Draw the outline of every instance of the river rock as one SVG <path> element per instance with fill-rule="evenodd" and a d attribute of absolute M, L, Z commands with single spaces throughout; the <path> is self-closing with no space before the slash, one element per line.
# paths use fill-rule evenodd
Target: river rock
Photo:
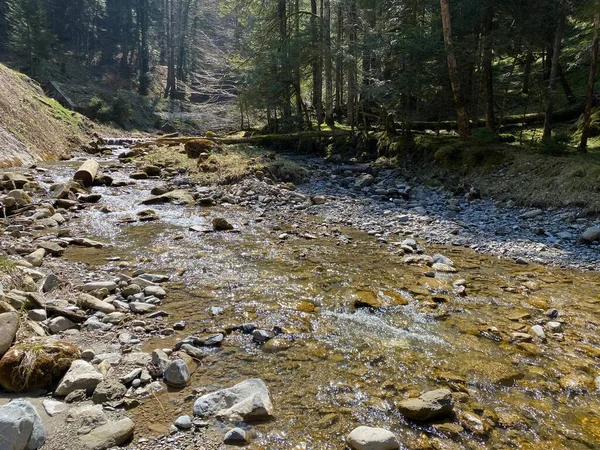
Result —
<path fill-rule="evenodd" d="M 16 335 L 19 325 L 19 315 L 15 312 L 7 312 L 0 315 L 0 357 L 4 355 L 8 351 L 12 344 Z"/>
<path fill-rule="evenodd" d="M 186 415 L 178 417 L 175 421 L 174 424 L 178 429 L 187 430 L 191 429 L 193 426 L 192 420 L 190 416 Z"/>
<path fill-rule="evenodd" d="M 451 391 L 447 389 L 440 389 L 427 392 L 416 398 L 412 398 L 401 401 L 398 406 L 401 413 L 406 417 L 413 420 L 426 421 L 448 416 L 452 413 L 454 405 Z"/>
<path fill-rule="evenodd" d="M 83 291 L 88 292 L 94 291 L 102 289 L 106 289 L 110 292 L 115 291 L 117 287 L 116 283 L 112 281 L 101 281 L 97 282 L 92 282 L 84 284 L 81 288 Z"/>
<path fill-rule="evenodd" d="M 35 309 L 28 311 L 28 318 L 33 321 L 38 322 L 43 322 L 47 320 L 47 314 L 46 310 L 42 309 Z"/>
<path fill-rule="evenodd" d="M 16 399 L 4 406 L 0 407 L 0 449 L 5 450 L 36 450 L 42 447 L 46 440 L 46 432 L 42 423 L 41 419 L 33 405 L 27 401 L 22 399 Z"/>
<path fill-rule="evenodd" d="M 157 298 L 161 299 L 165 298 L 167 294 L 165 290 L 162 287 L 158 286 L 149 286 L 144 289 L 144 294 L 147 296 L 153 296 Z"/>
<path fill-rule="evenodd" d="M 133 284 L 133 283 L 128 285 L 121 290 L 121 294 L 126 298 L 130 296 L 138 294 L 142 292 L 142 291 L 141 287 L 137 284 Z"/>
<path fill-rule="evenodd" d="M 229 223 L 226 219 L 222 218 L 214 218 L 212 221 L 213 230 L 218 231 L 230 231 L 234 229 L 233 225 Z"/>
<path fill-rule="evenodd" d="M 186 204 L 190 205 L 194 204 L 194 197 L 190 193 L 185 190 L 174 190 L 161 195 L 151 197 L 142 201 L 141 203 L 146 205 L 153 204 L 167 203 L 170 202 L 177 204 Z"/>
<path fill-rule="evenodd" d="M 42 265 L 44 258 L 46 254 L 46 250 L 42 248 L 39 248 L 25 257 L 25 260 L 35 267 L 39 267 Z"/>
<path fill-rule="evenodd" d="M 265 419 L 273 415 L 273 408 L 267 386 L 261 379 L 249 379 L 238 384 L 230 388 L 224 389 L 202 396 L 196 400 L 193 410 L 194 415 L 201 417 L 207 417 L 214 416 L 245 420 L 243 421 Z"/>
<path fill-rule="evenodd" d="M 133 436 L 135 426 L 133 420 L 126 418 L 121 420 L 107 423 L 101 426 L 96 428 L 89 433 L 81 437 L 80 440 L 83 449 L 90 450 L 105 450 L 114 447 L 123 445 L 130 441 Z"/>
<path fill-rule="evenodd" d="M 28 205 L 32 203 L 32 199 L 31 198 L 24 190 L 20 189 L 17 189 L 10 191 L 7 195 L 8 198 L 12 198 L 15 199 L 16 204 L 21 207 L 24 206 Z"/>
<path fill-rule="evenodd" d="M 100 404 L 111 401 L 118 400 L 124 397 L 127 391 L 127 389 L 124 385 L 119 382 L 115 380 L 109 380 L 101 382 L 97 385 L 95 389 L 91 400 L 95 403 Z"/>
<path fill-rule="evenodd" d="M 230 430 L 225 434 L 223 442 L 227 445 L 242 445 L 248 443 L 248 438 L 247 433 L 244 429 L 236 427 Z"/>
<path fill-rule="evenodd" d="M 82 309 L 87 310 L 89 309 L 102 312 L 108 314 L 115 312 L 116 308 L 112 305 L 91 295 L 83 293 L 79 293 L 77 300 L 77 306 Z"/>
<path fill-rule="evenodd" d="M 59 397 L 64 397 L 76 390 L 83 389 L 90 393 L 104 380 L 104 376 L 94 368 L 94 366 L 88 362 L 81 360 L 75 360 L 55 390 L 55 395 Z"/>
<path fill-rule="evenodd" d="M 52 399 L 46 399 L 42 401 L 42 405 L 47 414 L 51 417 L 62 413 L 68 411 L 69 407 L 66 403 Z"/>
<path fill-rule="evenodd" d="M 152 352 L 151 359 L 153 365 L 157 367 L 160 372 L 164 374 L 171 361 L 168 356 L 163 350 L 157 349 Z"/>
<path fill-rule="evenodd" d="M 42 286 L 42 292 L 47 293 L 48 293 L 54 290 L 60 283 L 60 281 L 57 276 L 51 273 L 46 277 Z"/>
<path fill-rule="evenodd" d="M 590 243 L 596 241 L 600 239 L 600 226 L 595 226 L 587 229 L 581 234 L 579 238 L 581 242 L 586 242 Z"/>
<path fill-rule="evenodd" d="M 24 392 L 35 389 L 48 387 L 60 379 L 67 371 L 71 365 L 80 355 L 78 348 L 66 342 L 45 338 L 14 346 L 0 359 L 0 385 L 5 390 L 11 392 Z M 19 370 L 26 355 L 31 355 L 33 351 L 35 357 L 29 359 L 27 372 Z"/>
<path fill-rule="evenodd" d="M 524 220 L 531 219 L 535 218 L 543 214 L 543 211 L 540 209 L 535 209 L 526 212 L 520 215 L 519 218 Z"/>
<path fill-rule="evenodd" d="M 376 428 L 364 426 L 360 426 L 356 428 L 348 435 L 347 440 L 348 445 L 354 450 L 394 450 L 399 449 L 399 443 L 395 435 L 390 431 L 380 428 Z"/>
<path fill-rule="evenodd" d="M 54 318 L 49 321 L 48 326 L 49 329 L 52 333 L 57 334 L 77 327 L 77 325 L 66 317 L 59 316 Z"/>
<path fill-rule="evenodd" d="M 171 361 L 164 372 L 163 377 L 166 384 L 172 387 L 177 388 L 182 388 L 186 386 L 191 378 L 190 373 L 188 366 L 183 359 L 177 359 L 172 361 Z"/>
<path fill-rule="evenodd" d="M 156 309 L 156 306 L 151 304 L 139 302 L 132 302 L 128 305 L 133 313 L 140 314 L 150 313 Z"/>

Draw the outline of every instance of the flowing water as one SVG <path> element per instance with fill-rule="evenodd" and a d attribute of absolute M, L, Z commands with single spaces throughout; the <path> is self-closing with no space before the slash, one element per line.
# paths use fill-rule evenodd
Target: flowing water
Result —
<path fill-rule="evenodd" d="M 405 448 L 476 449 L 600 449 L 600 334 L 600 275 L 534 265 L 519 265 L 461 248 L 425 246 L 427 254 L 442 253 L 455 261 L 458 273 L 424 276 L 427 268 L 403 264 L 403 258 L 371 236 L 309 215 L 278 222 L 258 210 L 235 207 L 204 208 L 168 205 L 152 206 L 161 219 L 154 222 L 123 224 L 123 219 L 149 208 L 138 204 L 159 181 L 149 180 L 121 188 L 93 188 L 103 195 L 100 205 L 110 208 L 110 214 L 96 209 L 84 212 L 74 226 L 113 246 L 99 250 L 69 250 L 65 257 L 115 272 L 117 263 L 106 260 L 117 256 L 133 266 L 173 275 L 163 309 L 169 313 L 168 324 L 185 319 L 188 328 L 169 337 L 155 337 L 144 345 L 144 350 L 169 347 L 182 338 L 212 330 L 229 330 L 236 325 L 253 322 L 261 328 L 279 327 L 283 332 L 263 348 L 253 343 L 250 336 L 232 331 L 220 347 L 209 351 L 186 390 L 161 392 L 132 412 L 140 436 L 169 425 L 179 414 L 191 414 L 195 389 L 213 390 L 253 377 L 262 378 L 269 387 L 276 410 L 274 421 L 251 425 L 255 437 L 251 449 L 343 449 L 346 434 L 358 425 L 380 426 L 394 431 Z M 435 424 L 417 424 L 404 420 L 394 405 L 404 397 L 440 387 L 449 387 L 455 395 L 457 417 Z M 547 342 L 511 343 L 512 332 L 527 332 L 539 320 L 549 320 L 543 312 L 556 307 L 565 326 L 561 336 L 548 336 Z M 218 215 L 237 225 L 241 232 L 204 234 L 188 231 L 191 225 L 207 226 Z M 277 237 L 296 223 L 301 227 L 294 231 L 314 234 L 315 240 L 293 236 L 284 242 Z M 378 300 L 384 306 L 376 311 L 353 308 L 356 299 Z M 467 296 L 453 295 L 452 282 L 466 279 Z M 53 167 L 66 180 L 72 173 L 72 166 Z M 127 179 L 124 169 L 114 168 L 114 178 Z"/>

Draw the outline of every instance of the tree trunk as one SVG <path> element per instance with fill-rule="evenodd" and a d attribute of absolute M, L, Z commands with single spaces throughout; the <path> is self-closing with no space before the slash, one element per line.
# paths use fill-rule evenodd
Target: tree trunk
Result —
<path fill-rule="evenodd" d="M 331 0 L 324 0 L 323 10 L 323 36 L 325 60 L 324 62 L 325 68 L 325 123 L 332 128 L 334 126 L 333 111 L 333 68 L 332 59 L 331 36 Z"/>
<path fill-rule="evenodd" d="M 148 34 L 149 29 L 148 10 L 148 0 L 138 0 L 137 20 L 139 21 L 140 35 L 140 47 L 139 51 L 140 61 L 140 68 L 138 93 L 143 96 L 148 95 L 149 87 L 149 74 L 150 70 L 149 63 Z"/>
<path fill-rule="evenodd" d="M 342 53 L 342 48 L 344 41 L 344 24 L 343 7 L 340 1 L 338 5 L 336 13 L 337 14 L 336 47 L 336 87 L 335 110 L 338 117 L 338 121 L 341 121 L 344 92 L 344 57 Z"/>
<path fill-rule="evenodd" d="M 316 49 L 312 56 L 313 60 L 312 64 L 313 88 L 312 102 L 314 107 L 319 130 L 323 120 L 323 108 L 322 104 L 323 86 L 323 55 L 322 57 L 323 50 L 322 39 L 323 35 L 317 22 L 318 18 L 318 13 L 317 0 L 311 0 L 311 31 L 313 44 Z M 321 0 L 321 20 L 318 22 L 322 23 L 323 17 L 323 0 Z"/>
<path fill-rule="evenodd" d="M 492 64 L 493 60 L 493 48 L 492 37 L 494 13 L 493 4 L 488 2 L 485 14 L 484 23 L 484 39 L 483 64 L 483 69 L 485 81 L 486 99 L 486 125 L 490 130 L 495 131 L 496 127 L 494 100 L 493 73 L 493 68 Z"/>
<path fill-rule="evenodd" d="M 347 65 L 348 79 L 347 121 L 348 125 L 352 127 L 356 126 L 358 88 L 357 83 L 357 61 L 358 57 L 357 48 L 357 33 L 358 21 L 357 0 L 349 0 L 348 25 L 347 23 L 349 48 L 349 60 Z"/>
<path fill-rule="evenodd" d="M 459 134 L 462 140 L 468 139 L 470 132 L 470 125 L 468 115 L 461 90 L 460 79 L 454 49 L 452 35 L 450 9 L 449 0 L 440 0 L 444 39 L 447 56 L 450 81 L 453 92 L 459 128 Z"/>
<path fill-rule="evenodd" d="M 173 29 L 174 25 L 174 13 L 173 0 L 165 0 L 166 10 L 166 15 L 167 47 L 168 56 L 167 69 L 167 79 L 164 97 L 168 97 L 172 98 L 176 98 L 175 62 L 175 54 L 174 31 Z"/>
<path fill-rule="evenodd" d="M 543 140 L 547 140 L 552 138 L 552 117 L 554 110 L 554 99 L 556 84 L 558 79 L 561 48 L 563 29 L 563 18 L 561 17 L 557 26 L 555 36 L 549 83 L 546 96 L 546 109 L 543 136 Z"/>
<path fill-rule="evenodd" d="M 84 187 L 88 187 L 92 186 L 95 178 L 96 178 L 99 168 L 99 164 L 96 160 L 90 159 L 84 162 L 76 172 L 73 178 L 76 181 L 80 181 Z"/>
<path fill-rule="evenodd" d="M 527 52 L 525 63 L 524 72 L 523 85 L 522 90 L 523 94 L 529 94 L 530 90 L 530 83 L 531 71 L 532 65 L 534 61 L 534 57 L 533 53 L 530 48 Z"/>
<path fill-rule="evenodd" d="M 587 153 L 587 144 L 589 137 L 593 103 L 594 97 L 594 88 L 597 77 L 600 42 L 599 38 L 600 24 L 600 0 L 597 0 L 594 13 L 594 30 L 592 52 L 592 58 L 590 68 L 588 81 L 586 103 L 581 139 L 579 147 L 579 151 L 583 153 Z"/>
<path fill-rule="evenodd" d="M 563 91 L 569 103 L 573 104 L 577 103 L 577 98 L 573 92 L 566 78 L 561 64 L 559 64 L 558 71 L 559 77 Z"/>
<path fill-rule="evenodd" d="M 278 0 L 278 16 L 280 32 L 280 37 L 282 44 L 281 50 L 282 54 L 282 87 L 283 103 L 282 107 L 283 113 L 283 119 L 286 120 L 291 117 L 290 92 L 290 85 L 291 79 L 289 67 L 289 45 L 287 33 L 287 9 L 286 0 Z"/>

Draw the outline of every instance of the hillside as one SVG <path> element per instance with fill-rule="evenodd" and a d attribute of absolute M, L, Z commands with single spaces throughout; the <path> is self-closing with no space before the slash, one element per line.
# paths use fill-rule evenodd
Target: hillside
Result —
<path fill-rule="evenodd" d="M 58 102 L 45 96 L 41 88 L 35 81 L 0 64 L 0 128 L 0 167 L 30 164 L 36 161 L 56 159 L 81 145 L 85 137 L 86 130 L 91 126 L 85 118 L 62 107 Z"/>

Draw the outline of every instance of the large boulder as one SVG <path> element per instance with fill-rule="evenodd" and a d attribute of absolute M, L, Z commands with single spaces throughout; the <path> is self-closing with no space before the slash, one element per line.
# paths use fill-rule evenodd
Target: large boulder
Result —
<path fill-rule="evenodd" d="M 224 389 L 199 397 L 196 401 L 193 409 L 194 415 L 202 417 L 208 417 L 212 416 L 223 417 L 235 420 L 242 420 L 246 421 L 266 419 L 273 415 L 273 408 L 270 397 L 269 391 L 265 383 L 259 379 L 249 379 L 238 384 L 230 388 Z"/>
<path fill-rule="evenodd" d="M 46 438 L 46 433 L 41 420 L 34 406 L 26 400 L 21 399 L 17 399 L 0 408 L 0 450 L 36 450 L 40 448 L 44 445 Z"/>
<path fill-rule="evenodd" d="M 348 445 L 354 450 L 394 450 L 399 449 L 399 443 L 395 435 L 390 431 L 380 428 L 376 428 L 364 426 L 359 426 L 350 433 L 347 438 Z"/>
<path fill-rule="evenodd" d="M 77 360 L 72 363 L 70 368 L 60 382 L 54 394 L 59 397 L 64 397 L 76 390 L 85 390 L 89 393 L 92 393 L 98 385 L 104 380 L 104 376 L 90 363 L 82 360 Z"/>
<path fill-rule="evenodd" d="M 590 243 L 596 241 L 600 239 L 600 226 L 595 226 L 587 229 L 580 235 L 579 239 L 580 241 Z"/>
<path fill-rule="evenodd" d="M 0 314 L 0 357 L 8 351 L 12 344 L 16 335 L 18 329 L 19 323 L 19 315 L 15 312 L 8 312 Z"/>
<path fill-rule="evenodd" d="M 426 421 L 448 416 L 452 413 L 454 405 L 452 394 L 450 390 L 446 389 L 439 389 L 424 393 L 420 397 L 407 399 L 400 402 L 398 406 L 401 413 L 406 417 L 413 420 L 422 421 Z"/>
<path fill-rule="evenodd" d="M 60 380 L 69 369 L 72 363 L 80 357 L 80 352 L 78 348 L 66 342 L 52 339 L 39 339 L 34 341 L 17 345 L 10 349 L 0 360 L 0 385 L 5 390 L 11 392 L 25 392 L 36 389 L 48 387 Z"/>

